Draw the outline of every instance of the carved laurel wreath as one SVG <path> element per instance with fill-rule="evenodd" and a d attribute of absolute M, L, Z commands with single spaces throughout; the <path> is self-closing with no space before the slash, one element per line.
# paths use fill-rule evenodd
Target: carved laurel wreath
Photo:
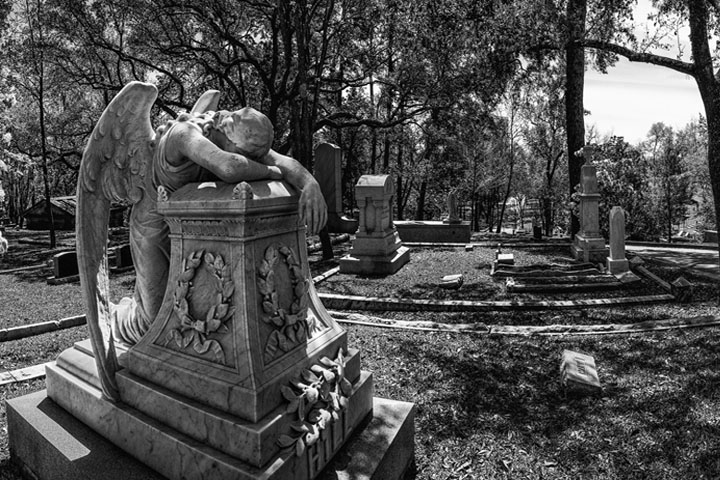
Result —
<path fill-rule="evenodd" d="M 289 386 L 281 386 L 281 392 L 288 404 L 286 408 L 286 413 L 296 413 L 296 419 L 290 425 L 290 433 L 279 435 L 277 443 L 284 451 L 294 448 L 296 456 L 301 456 L 307 447 L 317 442 L 323 430 L 330 424 L 339 420 L 339 412 L 347 408 L 348 404 L 348 398 L 352 391 L 352 384 L 345 377 L 345 359 L 341 348 L 336 359 L 332 360 L 327 357 L 321 357 L 320 363 L 302 371 L 300 380 L 291 381 Z"/>
<path fill-rule="evenodd" d="M 178 280 L 174 295 L 174 304 L 173 308 L 180 320 L 180 327 L 168 331 L 167 342 L 174 341 L 177 346 L 184 349 L 192 344 L 194 351 L 200 354 L 211 352 L 215 361 L 219 363 L 224 363 L 225 356 L 222 348 L 217 340 L 207 338 L 213 334 L 223 334 L 229 331 L 225 324 L 234 314 L 235 308 L 231 303 L 234 286 L 230 265 L 226 265 L 221 255 L 215 255 L 202 249 L 191 253 L 183 262 L 183 271 Z M 210 278 L 215 290 L 216 303 L 208 310 L 205 319 L 200 320 L 193 318 L 189 310 L 187 296 L 197 269 L 203 264 L 213 274 Z"/>
<path fill-rule="evenodd" d="M 290 248 L 283 245 L 270 245 L 265 250 L 264 257 L 258 270 L 257 287 L 261 295 L 262 309 L 267 315 L 262 316 L 263 320 L 275 328 L 269 337 L 265 346 L 264 361 L 268 363 L 285 352 L 289 351 L 307 339 L 307 327 L 306 322 L 308 307 L 308 293 L 309 285 L 308 280 L 304 278 L 301 266 Z M 279 305 L 275 279 L 275 266 L 281 259 L 288 265 L 292 287 L 293 300 L 288 312 Z"/>

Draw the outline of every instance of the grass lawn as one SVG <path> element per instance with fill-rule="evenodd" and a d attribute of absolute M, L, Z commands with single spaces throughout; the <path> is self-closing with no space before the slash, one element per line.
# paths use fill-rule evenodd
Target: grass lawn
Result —
<path fill-rule="evenodd" d="M 720 477 L 720 370 L 716 367 L 720 349 L 720 328 L 676 330 L 643 334 L 567 336 L 512 336 L 395 330 L 348 325 L 349 344 L 361 349 L 363 368 L 373 372 L 377 396 L 416 403 L 415 435 L 417 479 L 715 479 Z M 590 323 L 628 323 L 647 319 L 720 313 L 716 305 L 717 286 L 702 278 L 689 278 L 696 283 L 696 301 L 687 305 L 670 304 L 616 309 L 594 309 L 547 312 L 517 312 L 484 314 L 415 312 L 372 312 L 382 317 L 453 322 L 479 321 L 509 324 Z M 0 313 L 0 327 L 54 319 L 81 313 L 78 285 L 47 286 L 39 273 L 0 275 L 0 288 L 23 292 L 21 304 L 4 295 Z M 437 251 L 448 271 L 427 265 L 436 256 L 425 250 L 411 261 L 431 269 L 427 278 L 402 272 L 384 280 L 386 293 L 393 281 L 410 296 L 477 295 L 472 283 L 483 284 L 488 266 L 482 259 L 466 265 L 468 277 L 477 276 L 456 292 L 436 290 L 435 283 L 443 274 L 464 273 L 450 263 L 462 257 L 454 252 Z M 73 342 L 88 337 L 85 326 L 0 344 L 0 371 L 50 361 Z M 564 348 L 594 355 L 603 389 L 601 396 L 579 398 L 565 396 L 559 384 L 560 355 Z M 0 480 L 20 479 L 8 456 L 4 403 L 0 410 Z M 44 388 L 43 379 L 0 387 L 0 401 Z M 334 276 L 321 289 L 363 289 L 364 281 L 346 281 Z M 132 275 L 123 275 L 112 278 L 116 296 L 131 291 Z M 652 271 L 670 281 L 681 274 L 671 268 L 650 265 Z M 310 258 L 314 275 L 333 266 L 314 256 Z M 523 251 L 523 255 L 554 257 L 562 253 L 537 249 Z M 501 285 L 486 286 L 489 298 L 502 298 Z M 474 250 L 475 259 L 490 253 Z"/>

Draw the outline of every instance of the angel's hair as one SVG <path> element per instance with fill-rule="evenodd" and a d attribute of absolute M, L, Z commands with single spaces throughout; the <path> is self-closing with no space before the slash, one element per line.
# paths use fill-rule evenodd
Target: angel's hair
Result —
<path fill-rule="evenodd" d="M 254 159 L 262 158 L 270 151 L 274 138 L 274 128 L 267 116 L 250 107 L 245 107 L 237 111 L 231 112 L 223 110 L 216 112 L 213 117 L 213 127 L 228 138 L 242 154 Z"/>
<path fill-rule="evenodd" d="M 154 142 L 156 146 L 160 139 L 174 123 L 188 121 L 197 125 L 206 137 L 210 135 L 213 130 L 220 132 L 232 142 L 240 153 L 252 159 L 260 159 L 270 151 L 274 138 L 274 128 L 267 116 L 250 107 L 246 107 L 234 112 L 222 110 L 216 112 L 210 111 L 202 113 L 191 113 L 183 112 L 175 119 L 169 120 L 157 128 Z"/>

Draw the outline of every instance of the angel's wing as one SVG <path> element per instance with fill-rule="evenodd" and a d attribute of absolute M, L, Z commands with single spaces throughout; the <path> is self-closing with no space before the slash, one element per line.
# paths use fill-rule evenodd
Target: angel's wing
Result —
<path fill-rule="evenodd" d="M 219 100 L 221 93 L 217 90 L 207 90 L 202 96 L 198 98 L 190 113 L 204 113 L 208 111 L 216 111 L 218 106 Z"/>
<path fill-rule="evenodd" d="M 111 201 L 127 201 L 135 203 L 143 196 L 143 181 L 146 169 L 152 158 L 152 141 L 154 134 L 150 121 L 150 110 L 157 96 L 157 88 L 150 84 L 132 82 L 125 86 L 106 108 L 94 129 L 84 152 L 80 168 L 77 195 L 76 230 L 78 261 L 82 292 L 87 312 L 87 321 L 99 376 L 104 394 L 112 400 L 119 400 L 115 375 L 117 363 L 110 323 L 106 246 L 109 215 Z"/>

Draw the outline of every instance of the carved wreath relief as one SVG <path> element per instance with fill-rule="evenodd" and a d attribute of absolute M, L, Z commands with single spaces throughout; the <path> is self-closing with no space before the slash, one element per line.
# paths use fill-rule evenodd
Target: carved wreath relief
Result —
<path fill-rule="evenodd" d="M 185 349 L 191 346 L 194 351 L 200 354 L 211 353 L 214 362 L 224 364 L 225 356 L 222 347 L 217 338 L 229 332 L 226 322 L 233 316 L 235 308 L 232 304 L 232 296 L 235 288 L 230 267 L 224 261 L 221 255 L 215 255 L 202 249 L 191 253 L 183 262 L 183 271 L 178 280 L 174 295 L 174 311 L 180 320 L 180 327 L 168 331 L 167 342 L 174 341 L 179 348 Z"/>
<path fill-rule="evenodd" d="M 338 438 L 340 444 L 347 425 L 334 425 L 344 419 L 344 412 L 348 405 L 348 398 L 352 391 L 352 385 L 345 375 L 345 359 L 341 348 L 335 360 L 324 357 L 320 359 L 320 364 L 314 365 L 301 372 L 301 379 L 290 382 L 291 386 L 281 386 L 281 391 L 287 403 L 286 413 L 296 414 L 296 419 L 290 424 L 291 434 L 281 434 L 276 443 L 283 449 L 294 449 L 297 456 L 301 456 L 305 451 L 306 447 L 312 447 L 320 438 L 324 430 L 329 429 L 338 430 L 334 436 Z"/>
<path fill-rule="evenodd" d="M 263 356 L 264 362 L 268 363 L 306 341 L 308 337 L 307 319 L 309 299 L 308 295 L 309 281 L 304 278 L 302 269 L 292 250 L 284 245 L 271 245 L 266 248 L 263 259 L 258 269 L 257 287 L 261 297 L 262 310 L 267 315 L 262 315 L 263 321 L 274 328 L 265 345 Z M 275 268 L 279 262 L 285 262 L 289 272 L 292 294 L 292 302 L 287 310 L 280 305 Z"/>

